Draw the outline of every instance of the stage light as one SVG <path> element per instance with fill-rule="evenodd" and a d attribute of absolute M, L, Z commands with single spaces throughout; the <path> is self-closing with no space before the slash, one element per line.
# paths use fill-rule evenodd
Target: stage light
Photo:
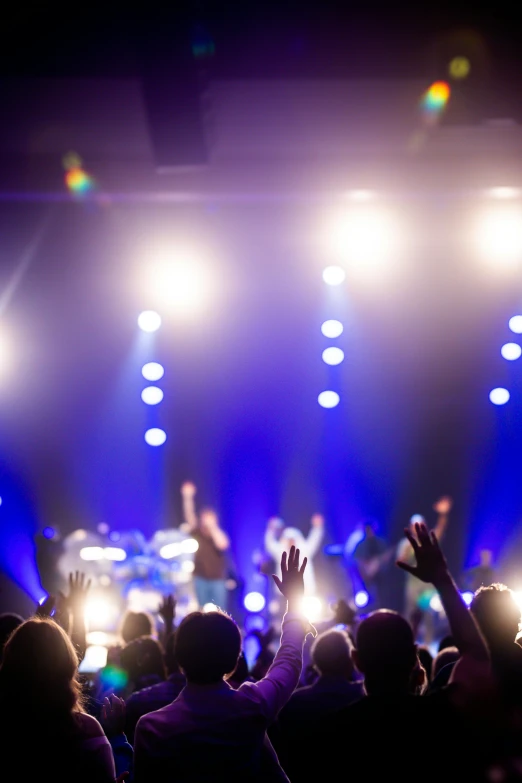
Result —
<path fill-rule="evenodd" d="M 268 608 L 269 612 L 273 615 L 277 615 L 279 613 L 280 609 L 280 604 L 278 600 L 277 599 L 273 599 L 269 601 Z"/>
<path fill-rule="evenodd" d="M 187 573 L 191 573 L 194 571 L 195 565 L 193 561 L 190 560 L 186 560 L 182 562 L 181 567 L 182 571 L 183 571 Z"/>
<path fill-rule="evenodd" d="M 163 390 L 158 387 L 154 386 L 149 386 L 144 388 L 141 394 L 142 401 L 148 405 L 154 405 L 158 404 L 163 400 L 164 396 Z"/>
<path fill-rule="evenodd" d="M 153 311 L 143 311 L 138 318 L 138 325 L 141 330 L 147 332 L 151 333 L 156 331 L 160 328 L 161 324 L 161 318 L 157 312 Z"/>
<path fill-rule="evenodd" d="M 83 547 L 80 551 L 80 558 L 86 561 L 95 561 L 104 559 L 104 551 L 102 547 L 98 546 L 94 546 L 90 547 Z"/>
<path fill-rule="evenodd" d="M 359 203 L 366 203 L 375 199 L 376 195 L 374 191 L 362 189 L 358 189 L 349 191 L 346 195 L 350 200 Z"/>
<path fill-rule="evenodd" d="M 332 265 L 325 268 L 322 275 L 324 281 L 327 285 L 334 286 L 340 285 L 345 279 L 346 275 L 345 271 L 339 266 Z"/>
<path fill-rule="evenodd" d="M 153 382 L 160 380 L 164 374 L 164 369 L 162 365 L 156 362 L 149 362 L 143 366 L 142 371 L 142 376 L 147 380 Z"/>
<path fill-rule="evenodd" d="M 501 349 L 501 354 L 503 358 L 509 361 L 513 361 L 518 359 L 522 354 L 522 348 L 518 344 L 510 342 L 503 345 Z"/>
<path fill-rule="evenodd" d="M 110 635 L 103 631 L 92 631 L 86 634 L 86 641 L 88 645 L 105 646 L 109 645 L 110 641 Z"/>
<path fill-rule="evenodd" d="M 488 191 L 488 195 L 497 200 L 510 200 L 518 198 L 521 194 L 520 189 L 512 187 L 507 187 L 504 186 L 500 187 L 496 187 L 492 188 Z"/>
<path fill-rule="evenodd" d="M 521 610 L 522 610 L 522 591 L 513 591 L 513 596 L 515 601 Z"/>
<path fill-rule="evenodd" d="M 340 396 L 334 391 L 328 390 L 321 392 L 318 396 L 318 401 L 320 406 L 328 409 L 336 407 L 340 401 Z"/>
<path fill-rule="evenodd" d="M 410 519 L 410 523 L 412 524 L 425 522 L 425 520 L 423 516 L 419 514 L 414 514 Z"/>
<path fill-rule="evenodd" d="M 516 315 L 511 317 L 509 321 L 509 327 L 511 331 L 517 334 L 522 334 L 522 315 Z"/>
<path fill-rule="evenodd" d="M 121 534 L 117 531 L 110 531 L 108 535 L 109 540 L 113 542 L 117 542 L 121 539 Z"/>
<path fill-rule="evenodd" d="M 83 659 L 80 664 L 79 671 L 88 673 L 102 669 L 106 666 L 108 657 L 108 648 L 104 646 L 91 644 L 86 647 L 85 654 Z"/>
<path fill-rule="evenodd" d="M 334 366 L 340 364 L 344 359 L 344 352 L 340 348 L 332 346 L 324 350 L 322 354 L 322 359 L 326 364 Z"/>
<path fill-rule="evenodd" d="M 261 612 L 265 608 L 266 602 L 265 597 L 260 593 L 256 591 L 253 591 L 246 594 L 243 601 L 245 609 L 250 612 Z"/>
<path fill-rule="evenodd" d="M 498 269 L 510 270 L 517 267 L 522 259 L 522 211 L 514 208 L 498 208 L 482 216 L 477 225 L 476 243 L 478 252 L 485 263 Z"/>
<path fill-rule="evenodd" d="M 109 526 L 106 522 L 102 522 L 97 525 L 97 530 L 100 535 L 107 535 L 109 531 Z"/>
<path fill-rule="evenodd" d="M 196 552 L 199 548 L 199 544 L 197 540 L 192 538 L 189 538 L 184 540 L 180 543 L 181 551 L 182 552 L 187 554 L 191 554 Z"/>
<path fill-rule="evenodd" d="M 163 599 L 163 595 L 159 590 L 151 589 L 144 589 L 140 587 L 132 587 L 127 594 L 127 605 L 129 610 L 135 612 L 156 612 L 158 607 Z"/>
<path fill-rule="evenodd" d="M 207 602 L 203 607 L 203 612 L 207 613 L 219 611 L 218 606 L 211 602 Z"/>
<path fill-rule="evenodd" d="M 506 404 L 510 398 L 510 394 L 508 390 L 501 387 L 497 387 L 492 390 L 489 395 L 489 399 L 493 404 L 498 406 Z"/>
<path fill-rule="evenodd" d="M 342 334 L 343 330 L 343 326 L 341 322 L 335 319 L 331 319 L 324 322 L 321 326 L 321 331 L 324 336 L 332 339 L 338 337 Z"/>
<path fill-rule="evenodd" d="M 169 252 L 161 252 L 157 261 L 147 264 L 148 283 L 147 287 L 149 295 L 172 313 L 186 316 L 201 313 L 208 304 L 211 292 L 216 287 L 211 266 L 202 262 L 192 249 L 182 248 Z"/>
<path fill-rule="evenodd" d="M 430 599 L 429 605 L 433 612 L 439 613 L 443 611 L 443 607 L 438 593 L 435 593 Z"/>
<path fill-rule="evenodd" d="M 463 600 L 468 608 L 470 606 L 474 597 L 474 593 L 471 591 L 465 591 L 461 593 L 461 596 Z"/>
<path fill-rule="evenodd" d="M 182 552 L 181 542 L 174 542 L 165 545 L 161 547 L 159 553 L 162 558 L 166 559 L 170 559 L 179 556 Z"/>
<path fill-rule="evenodd" d="M 354 600 L 355 603 L 358 608 L 363 608 L 367 606 L 369 602 L 369 597 L 368 593 L 364 590 L 359 590 L 356 594 Z"/>
<path fill-rule="evenodd" d="M 342 260 L 350 276 L 363 280 L 374 281 L 383 275 L 387 268 L 390 268 L 397 253 L 398 237 L 398 231 L 397 226 L 389 214 L 381 210 L 358 208 L 354 208 L 348 212 L 338 217 L 331 230 L 331 239 L 333 250 L 337 258 Z"/>
<path fill-rule="evenodd" d="M 311 623 L 315 622 L 321 619 L 324 609 L 323 603 L 319 597 L 315 596 L 304 596 L 301 602 L 301 611 Z"/>
<path fill-rule="evenodd" d="M 112 561 L 122 562 L 126 559 L 127 555 L 124 549 L 117 547 L 105 547 L 103 551 L 105 559 Z"/>
<path fill-rule="evenodd" d="M 119 612 L 118 606 L 110 601 L 99 598 L 92 598 L 87 600 L 85 608 L 85 620 L 90 631 L 91 626 L 96 626 L 92 630 L 100 630 L 112 622 Z"/>
<path fill-rule="evenodd" d="M 451 77 L 455 79 L 463 79 L 467 77 L 470 71 L 470 63 L 467 57 L 462 56 L 458 56 L 453 58 L 450 62 L 449 67 L 449 72 Z"/>
<path fill-rule="evenodd" d="M 54 528 L 48 526 L 43 529 L 42 534 L 46 539 L 51 540 L 55 537 L 56 534 Z"/>
<path fill-rule="evenodd" d="M 106 574 L 102 574 L 99 578 L 99 584 L 104 587 L 109 587 L 112 582 L 111 578 L 110 576 Z"/>
<path fill-rule="evenodd" d="M 167 437 L 165 431 L 159 428 L 149 428 L 145 433 L 145 440 L 148 445 L 156 447 L 164 444 Z"/>

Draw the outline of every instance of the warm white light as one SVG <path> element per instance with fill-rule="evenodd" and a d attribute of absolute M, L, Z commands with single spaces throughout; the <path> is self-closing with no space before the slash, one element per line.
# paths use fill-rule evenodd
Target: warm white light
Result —
<path fill-rule="evenodd" d="M 159 428 L 149 428 L 145 433 L 145 440 L 149 446 L 160 446 L 164 444 L 167 437 L 165 431 Z"/>
<path fill-rule="evenodd" d="M 121 548 L 117 547 L 105 547 L 103 551 L 105 559 L 112 561 L 124 561 L 127 556 L 125 550 Z"/>
<path fill-rule="evenodd" d="M 190 560 L 186 560 L 182 562 L 181 567 L 182 571 L 183 571 L 187 573 L 191 573 L 194 571 L 195 565 L 193 561 Z"/>
<path fill-rule="evenodd" d="M 503 186 L 501 187 L 495 187 L 490 189 L 488 193 L 492 198 L 499 200 L 509 200 L 518 198 L 520 195 L 520 191 L 518 188 Z"/>
<path fill-rule="evenodd" d="M 508 269 L 517 268 L 522 258 L 522 213 L 520 209 L 510 208 L 505 208 L 494 210 L 482 216 L 478 223 L 476 241 L 478 251 L 484 262 L 490 266 L 499 269 Z"/>
<path fill-rule="evenodd" d="M 93 561 L 100 560 L 104 559 L 104 551 L 102 547 L 96 546 L 91 547 L 83 547 L 80 551 L 80 558 L 86 561 Z"/>
<path fill-rule="evenodd" d="M 522 591 L 513 591 L 513 595 L 514 599 L 521 610 L 522 610 Z"/>
<path fill-rule="evenodd" d="M 329 266 L 324 269 L 322 274 L 323 280 L 326 284 L 331 286 L 335 286 L 339 285 L 345 280 L 346 274 L 343 268 L 339 266 Z"/>
<path fill-rule="evenodd" d="M 332 339 L 338 337 L 342 334 L 343 330 L 343 326 L 341 322 L 335 319 L 331 319 L 324 322 L 321 327 L 321 331 L 324 336 Z"/>
<path fill-rule="evenodd" d="M 170 559 L 179 556 L 182 552 L 181 542 L 175 542 L 164 545 L 160 549 L 160 556 L 165 559 Z"/>
<path fill-rule="evenodd" d="M 143 311 L 138 318 L 138 325 L 141 330 L 147 332 L 151 333 L 157 331 L 161 325 L 161 318 L 157 312 L 153 311 Z"/>
<path fill-rule="evenodd" d="M 366 203 L 375 199 L 376 195 L 374 191 L 361 189 L 349 191 L 346 195 L 349 199 L 357 203 Z"/>
<path fill-rule="evenodd" d="M 117 615 L 119 610 L 118 606 L 110 601 L 98 598 L 92 598 L 87 601 L 85 609 L 85 620 L 89 628 L 93 625 L 95 631 L 107 625 Z"/>
<path fill-rule="evenodd" d="M 509 361 L 513 361 L 518 359 L 522 354 L 522 348 L 518 344 L 510 342 L 503 345 L 501 349 L 501 353 L 502 357 Z"/>
<path fill-rule="evenodd" d="M 219 611 L 217 606 L 213 603 L 209 602 L 210 603 L 206 603 L 203 607 L 203 611 L 206 613 Z"/>
<path fill-rule="evenodd" d="M 508 390 L 501 387 L 497 387 L 492 390 L 489 395 L 489 398 L 492 403 L 497 406 L 506 404 L 510 398 L 510 394 Z"/>
<path fill-rule="evenodd" d="M 522 334 L 522 315 L 516 315 L 511 317 L 509 321 L 509 327 L 511 331 L 517 334 Z"/>
<path fill-rule="evenodd" d="M 195 553 L 199 548 L 199 542 L 195 539 L 189 538 L 182 541 L 180 545 L 181 547 L 181 551 L 188 554 Z"/>
<path fill-rule="evenodd" d="M 262 611 L 265 607 L 266 603 L 265 597 L 260 593 L 256 591 L 253 591 L 246 594 L 244 598 L 244 606 L 247 611 L 252 612 L 258 612 Z"/>
<path fill-rule="evenodd" d="M 340 364 L 344 359 L 344 352 L 340 348 L 333 346 L 325 349 L 322 354 L 322 359 L 326 364 L 334 366 Z"/>
<path fill-rule="evenodd" d="M 162 365 L 156 362 L 149 362 L 143 366 L 142 370 L 142 374 L 145 379 L 152 382 L 160 380 L 164 374 L 164 369 Z"/>
<path fill-rule="evenodd" d="M 92 631 L 86 634 L 86 641 L 88 645 L 102 646 L 106 646 L 110 643 L 110 638 L 109 634 L 104 631 Z"/>
<path fill-rule="evenodd" d="M 159 590 L 149 589 L 145 589 L 138 587 L 132 587 L 127 594 L 127 606 L 130 611 L 137 612 L 156 612 L 159 605 L 163 598 L 162 594 Z"/>
<path fill-rule="evenodd" d="M 398 231 L 394 222 L 386 212 L 372 208 L 354 208 L 340 216 L 332 227 L 331 238 L 333 249 L 337 256 L 342 259 L 349 274 L 357 278 L 375 281 L 382 272 L 389 268 L 397 252 Z"/>
<path fill-rule="evenodd" d="M 364 590 L 359 590 L 356 594 L 354 598 L 354 602 L 358 608 L 363 608 L 368 605 L 369 601 L 369 597 L 368 593 Z"/>
<path fill-rule="evenodd" d="M 324 609 L 322 600 L 316 596 L 305 596 L 302 600 L 301 605 L 303 613 L 308 620 L 313 623 L 321 619 Z"/>
<path fill-rule="evenodd" d="M 144 388 L 141 394 L 142 401 L 148 405 L 154 405 L 158 404 L 163 400 L 164 394 L 163 390 L 161 388 L 154 386 L 149 386 Z"/>
<path fill-rule="evenodd" d="M 108 655 L 108 648 L 100 645 L 90 645 L 86 648 L 84 657 L 81 664 L 81 670 L 88 671 L 97 671 L 106 666 Z"/>
<path fill-rule="evenodd" d="M 162 252 L 156 262 L 149 263 L 147 267 L 148 282 L 147 293 L 172 313 L 186 316 L 193 314 L 201 313 L 208 304 L 211 292 L 215 289 L 215 283 L 212 272 L 212 267 L 201 260 L 192 249 L 184 248 L 179 248 L 169 252 Z"/>
<path fill-rule="evenodd" d="M 324 408 L 333 408 L 337 406 L 340 402 L 340 398 L 338 394 L 334 391 L 327 390 L 329 391 L 324 391 L 319 394 L 318 399 L 319 405 Z"/>

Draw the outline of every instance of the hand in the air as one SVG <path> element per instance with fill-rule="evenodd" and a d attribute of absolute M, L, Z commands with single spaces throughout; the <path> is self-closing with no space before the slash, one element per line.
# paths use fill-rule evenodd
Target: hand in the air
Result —
<path fill-rule="evenodd" d="M 443 496 L 434 504 L 433 508 L 437 514 L 444 515 L 449 514 L 453 505 L 452 497 L 447 496 Z"/>
<path fill-rule="evenodd" d="M 158 614 L 164 620 L 165 625 L 170 626 L 173 624 L 175 616 L 176 606 L 176 598 L 172 595 L 166 595 L 163 599 L 158 609 Z"/>
<path fill-rule="evenodd" d="M 276 533 L 282 530 L 284 525 L 283 521 L 278 517 L 271 517 L 268 521 L 267 525 L 268 529 L 275 533 Z"/>
<path fill-rule="evenodd" d="M 414 526 L 414 535 L 408 527 L 404 532 L 412 547 L 416 558 L 416 565 L 411 565 L 400 560 L 396 561 L 397 566 L 427 583 L 437 584 L 441 580 L 448 576 L 447 564 L 435 534 L 429 531 L 425 523 L 416 522 Z"/>
<path fill-rule="evenodd" d="M 191 482 L 185 482 L 181 487 L 181 493 L 183 497 L 189 498 L 193 498 L 196 493 L 196 486 Z"/>
<path fill-rule="evenodd" d="M 321 514 L 317 513 L 312 516 L 311 521 L 312 526 L 316 527 L 320 527 L 324 526 L 324 522 L 325 522 L 324 518 Z"/>
<path fill-rule="evenodd" d="M 104 698 L 100 718 L 100 722 L 107 736 L 115 736 L 125 732 L 125 701 L 114 694 Z"/>
<path fill-rule="evenodd" d="M 72 571 L 69 575 L 69 584 L 68 594 L 60 593 L 61 611 L 69 610 L 73 615 L 78 616 L 84 612 L 86 600 L 91 586 L 91 579 L 86 579 L 85 573 L 77 571 L 73 574 Z"/>
<path fill-rule="evenodd" d="M 304 591 L 304 581 L 303 577 L 307 562 L 306 556 L 300 568 L 299 562 L 300 558 L 300 550 L 292 545 L 288 554 L 284 551 L 281 558 L 281 578 L 272 575 L 274 581 L 279 590 L 288 601 L 296 601 L 303 597 Z"/>

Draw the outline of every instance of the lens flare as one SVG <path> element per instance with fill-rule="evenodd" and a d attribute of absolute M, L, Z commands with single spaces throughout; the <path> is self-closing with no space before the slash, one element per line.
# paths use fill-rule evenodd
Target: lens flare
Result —
<path fill-rule="evenodd" d="M 430 86 L 422 96 L 420 104 L 421 111 L 424 122 L 429 125 L 433 125 L 437 123 L 447 107 L 451 94 L 451 90 L 447 82 L 441 81 L 437 81 Z"/>

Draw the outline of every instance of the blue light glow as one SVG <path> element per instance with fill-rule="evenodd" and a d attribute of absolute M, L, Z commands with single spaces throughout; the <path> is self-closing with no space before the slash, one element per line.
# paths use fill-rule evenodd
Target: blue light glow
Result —
<path fill-rule="evenodd" d="M 148 445 L 153 446 L 160 446 L 164 444 L 166 440 L 167 436 L 164 430 L 157 428 L 151 428 L 146 431 L 144 436 L 146 441 Z"/>
<path fill-rule="evenodd" d="M 324 408 L 332 408 L 336 407 L 340 403 L 340 398 L 336 391 L 327 390 L 322 392 L 318 396 L 318 401 L 320 406 Z"/>
<path fill-rule="evenodd" d="M 260 593 L 256 591 L 253 591 L 246 594 L 244 598 L 244 606 L 247 611 L 252 612 L 258 612 L 262 611 L 265 607 L 266 603 L 265 597 Z"/>
<path fill-rule="evenodd" d="M 42 533 L 45 538 L 49 540 L 53 539 L 54 538 L 56 533 L 55 532 L 54 528 L 48 526 L 43 529 Z"/>
<path fill-rule="evenodd" d="M 332 346 L 325 349 L 322 354 L 322 359 L 326 364 L 334 366 L 340 364 L 344 359 L 344 354 L 343 350 L 334 346 Z"/>
<path fill-rule="evenodd" d="M 368 593 L 364 590 L 359 590 L 356 594 L 354 599 L 355 603 L 358 608 L 363 608 L 368 605 L 369 597 Z"/>
<path fill-rule="evenodd" d="M 514 315 L 509 321 L 509 327 L 511 331 L 517 334 L 522 334 L 522 315 Z"/>
<path fill-rule="evenodd" d="M 155 405 L 160 403 L 163 399 L 164 395 L 163 391 L 159 387 L 153 386 L 149 386 L 142 390 L 141 397 L 142 401 L 148 405 Z"/>
<path fill-rule="evenodd" d="M 489 395 L 489 399 L 493 404 L 498 406 L 506 404 L 510 398 L 510 394 L 508 390 L 501 387 L 497 387 L 492 390 Z"/>
<path fill-rule="evenodd" d="M 162 365 L 156 362 L 149 362 L 143 366 L 142 371 L 142 376 L 147 380 L 153 382 L 160 380 L 164 374 L 164 369 Z"/>
<path fill-rule="evenodd" d="M 342 334 L 343 330 L 343 326 L 341 322 L 335 319 L 331 319 L 324 322 L 321 327 L 321 331 L 324 336 L 330 338 L 334 338 L 338 337 Z"/>
<path fill-rule="evenodd" d="M 503 345 L 501 349 L 501 354 L 503 358 L 509 361 L 513 361 L 518 359 L 522 354 L 522 348 L 516 343 L 510 342 Z"/>

